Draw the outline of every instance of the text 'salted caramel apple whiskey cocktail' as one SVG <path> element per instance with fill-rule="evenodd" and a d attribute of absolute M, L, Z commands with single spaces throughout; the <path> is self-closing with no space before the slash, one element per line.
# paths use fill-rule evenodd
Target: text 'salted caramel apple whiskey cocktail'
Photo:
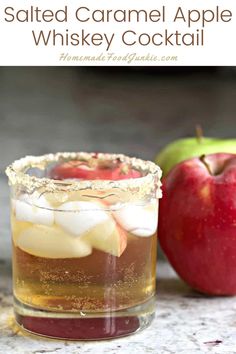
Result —
<path fill-rule="evenodd" d="M 51 337 L 71 339 L 87 339 L 110 338 L 129 334 L 148 325 L 154 316 L 155 305 L 156 257 L 158 201 L 161 195 L 160 186 L 161 171 L 154 163 L 122 155 L 83 153 L 60 153 L 36 157 L 30 156 L 16 161 L 6 169 L 11 188 L 11 215 L 13 251 L 14 304 L 16 320 L 22 327 L 31 332 Z"/>

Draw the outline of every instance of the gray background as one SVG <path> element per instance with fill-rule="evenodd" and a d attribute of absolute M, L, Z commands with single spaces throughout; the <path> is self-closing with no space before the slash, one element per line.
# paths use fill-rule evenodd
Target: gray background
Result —
<path fill-rule="evenodd" d="M 112 68 L 13 68 L 0 68 L 0 204 L 1 208 L 0 221 L 1 238 L 0 259 L 10 258 L 10 246 L 8 206 L 8 190 L 6 178 L 4 174 L 5 167 L 14 160 L 28 154 L 42 154 L 50 152 L 79 150 L 96 151 L 121 152 L 152 160 L 160 148 L 173 139 L 193 135 L 195 123 L 200 123 L 204 128 L 206 135 L 213 136 L 232 137 L 236 136 L 235 130 L 236 94 L 236 78 L 233 68 L 185 68 L 177 69 L 151 68 L 147 69 L 133 68 L 126 69 Z"/>

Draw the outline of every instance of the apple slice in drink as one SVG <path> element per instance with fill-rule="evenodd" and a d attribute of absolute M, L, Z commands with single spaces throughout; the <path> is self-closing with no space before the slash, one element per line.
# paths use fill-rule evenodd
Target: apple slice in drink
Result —
<path fill-rule="evenodd" d="M 50 227 L 42 225 L 34 225 L 34 226 L 27 228 L 18 235 L 16 242 L 16 246 L 17 246 L 24 251 L 30 254 L 38 257 L 51 258 L 72 258 L 83 257 L 87 256 L 92 253 L 92 249 L 90 245 L 78 238 L 73 237 L 57 227 Z"/>
<path fill-rule="evenodd" d="M 17 245 L 18 237 L 19 239 L 20 234 L 28 228 L 32 227 L 32 223 L 21 221 L 20 222 L 16 220 L 15 216 L 12 212 L 11 217 L 11 231 L 14 244 Z"/>
<path fill-rule="evenodd" d="M 58 207 L 57 211 L 55 211 L 55 223 L 59 226 L 65 231 L 76 237 L 80 237 L 86 233 L 90 230 L 107 221 L 110 217 L 109 212 L 106 211 L 102 204 L 98 202 L 80 201 L 70 201 L 72 202 L 67 202 Z"/>
<path fill-rule="evenodd" d="M 82 239 L 88 243 L 93 247 L 99 250 L 110 254 L 114 256 L 120 257 L 126 248 L 127 244 L 127 236 L 125 231 L 121 227 L 116 224 L 114 220 L 110 217 L 107 221 L 103 223 L 98 225 L 88 232 Z"/>
<path fill-rule="evenodd" d="M 63 203 L 55 213 L 55 218 L 56 224 L 62 228 L 66 232 L 75 238 L 80 238 L 93 247 L 97 249 L 119 257 L 125 250 L 127 243 L 127 237 L 125 232 L 116 224 L 109 211 L 106 210 L 106 205 L 100 202 L 78 201 Z"/>

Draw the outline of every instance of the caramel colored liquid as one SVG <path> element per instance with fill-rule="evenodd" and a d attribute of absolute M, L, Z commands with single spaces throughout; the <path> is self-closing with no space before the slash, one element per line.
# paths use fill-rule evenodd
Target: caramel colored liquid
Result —
<path fill-rule="evenodd" d="M 156 267 L 156 234 L 149 237 L 139 237 L 129 234 L 127 247 L 120 257 L 113 256 L 107 253 L 93 249 L 93 253 L 88 256 L 80 258 L 74 258 L 52 259 L 34 256 L 27 253 L 13 245 L 13 260 L 14 294 L 19 301 L 30 306 L 51 311 L 69 311 L 73 312 L 84 311 L 98 312 L 102 311 L 119 310 L 131 307 L 147 301 L 155 292 Z"/>

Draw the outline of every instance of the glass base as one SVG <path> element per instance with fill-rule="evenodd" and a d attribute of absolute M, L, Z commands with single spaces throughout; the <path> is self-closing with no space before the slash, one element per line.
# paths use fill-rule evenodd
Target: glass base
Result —
<path fill-rule="evenodd" d="M 21 328 L 31 333 L 52 338 L 72 340 L 93 340 L 114 338 L 128 335 L 145 328 L 150 324 L 154 317 L 155 313 L 155 297 L 153 297 L 146 302 L 137 306 L 120 311 L 115 311 L 99 313 L 83 312 L 78 313 L 66 312 L 53 312 L 34 308 L 24 304 L 15 299 L 14 300 L 14 308 L 16 321 Z"/>

